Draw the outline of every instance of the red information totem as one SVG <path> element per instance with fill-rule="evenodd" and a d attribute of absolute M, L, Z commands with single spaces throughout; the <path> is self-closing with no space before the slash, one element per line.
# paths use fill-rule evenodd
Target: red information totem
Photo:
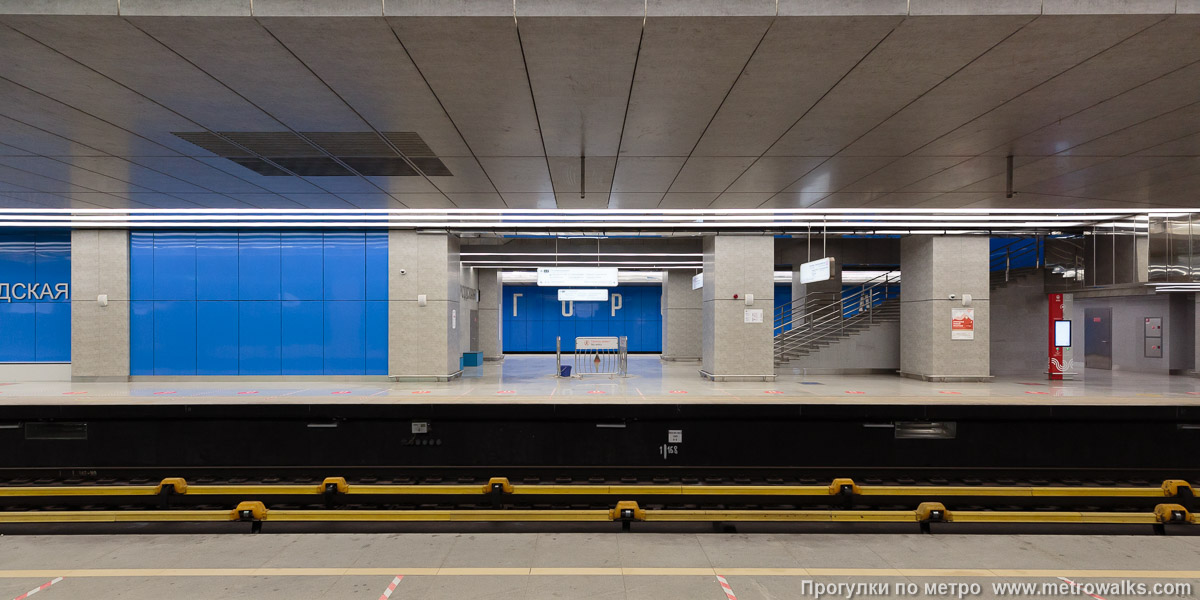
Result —
<path fill-rule="evenodd" d="M 1048 294 L 1049 307 L 1048 336 L 1048 372 L 1050 380 L 1062 380 L 1064 369 L 1063 360 L 1064 356 L 1063 348 L 1056 345 L 1056 321 L 1064 320 L 1064 306 L 1062 294 Z"/>

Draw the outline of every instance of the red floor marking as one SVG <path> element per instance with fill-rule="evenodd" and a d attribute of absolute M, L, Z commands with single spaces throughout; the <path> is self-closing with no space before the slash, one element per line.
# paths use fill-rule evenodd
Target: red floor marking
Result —
<path fill-rule="evenodd" d="M 335 391 L 330 393 L 335 395 L 340 394 L 349 394 L 352 392 L 348 391 Z"/>
<path fill-rule="evenodd" d="M 497 391 L 497 394 L 513 394 L 516 392 L 512 390 L 503 390 L 501 391 Z"/>
<path fill-rule="evenodd" d="M 1021 385 L 1042 386 L 1046 384 L 1043 383 L 1029 382 L 1019 382 L 1020 386 Z"/>
<path fill-rule="evenodd" d="M 413 391 L 410 393 L 415 394 L 427 394 L 432 393 L 428 390 L 421 390 L 419 391 Z"/>
<path fill-rule="evenodd" d="M 23 600 L 63 580 L 63 577 L 58 577 L 38 587 L 16 597 L 14 600 Z"/>
<path fill-rule="evenodd" d="M 1192 392 L 1186 392 L 1187 394 L 1192 395 L 1200 395 L 1200 392 L 1196 392 L 1194 391 Z"/>
<path fill-rule="evenodd" d="M 766 390 L 768 391 L 764 391 L 764 393 L 771 394 L 780 394 L 784 393 L 782 391 L 774 390 Z"/>
<path fill-rule="evenodd" d="M 1029 394 L 1048 395 L 1049 393 L 1050 392 L 1042 391 L 1026 391 L 1023 393 Z"/>
<path fill-rule="evenodd" d="M 72 395 L 85 394 L 88 392 L 84 391 L 70 391 L 68 392 L 63 392 L 64 395 Z"/>
<path fill-rule="evenodd" d="M 591 390 L 593 391 L 589 391 L 586 393 L 593 394 L 606 394 L 606 392 L 598 390 Z"/>
<path fill-rule="evenodd" d="M 1093 593 L 1087 592 L 1085 588 L 1079 584 L 1066 578 L 1062 577 L 1058 577 L 1058 579 L 1067 583 L 1079 589 L 1084 593 L 1089 596 L 1098 600 L 1106 600 L 1100 596 Z"/>
<path fill-rule="evenodd" d="M 865 392 L 859 391 L 850 391 L 848 390 L 844 393 L 851 394 L 865 394 Z"/>
<path fill-rule="evenodd" d="M 668 393 L 675 394 L 686 394 L 689 392 L 682 390 L 672 390 Z"/>
<path fill-rule="evenodd" d="M 398 585 L 403 579 L 403 575 L 397 575 L 390 583 L 386 589 L 381 596 L 379 600 L 387 600 L 392 594 Z"/>
<path fill-rule="evenodd" d="M 157 391 L 159 392 L 154 392 L 154 395 L 156 395 L 175 394 L 177 392 L 173 391 Z"/>
<path fill-rule="evenodd" d="M 236 393 L 240 395 L 251 394 L 257 394 L 260 392 L 256 391 L 240 391 Z"/>
<path fill-rule="evenodd" d="M 728 600 L 737 600 L 737 598 L 733 591 L 731 587 L 723 576 L 717 575 L 716 577 L 724 592 Z"/>
<path fill-rule="evenodd" d="M 958 391 L 957 391 L 939 391 L 940 394 L 945 394 L 958 395 L 962 393 Z"/>

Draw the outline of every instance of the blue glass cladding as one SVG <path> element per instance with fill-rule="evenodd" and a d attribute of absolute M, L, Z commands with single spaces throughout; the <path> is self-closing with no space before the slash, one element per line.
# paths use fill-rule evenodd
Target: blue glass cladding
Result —
<path fill-rule="evenodd" d="M 621 286 L 610 289 L 610 300 L 606 302 L 576 302 L 565 307 L 557 299 L 557 287 L 505 286 L 503 290 L 503 352 L 553 352 L 555 348 L 555 336 L 562 336 L 563 351 L 573 351 L 575 336 L 627 336 L 630 352 L 661 352 L 661 286 Z M 521 294 L 516 300 L 514 317 L 514 294 Z M 571 316 L 564 316 L 563 311 L 570 312 Z M 619 303 L 613 295 L 620 295 Z"/>
<path fill-rule="evenodd" d="M 387 232 L 325 232 L 226 231 L 220 232 L 131 232 L 131 374 L 138 375 L 387 375 Z"/>
<path fill-rule="evenodd" d="M 66 294 L 44 293 L 70 281 L 70 232 L 39 232 L 0 233 L 0 283 L 7 286 L 9 300 L 0 299 L 0 362 L 70 362 L 70 302 Z M 30 284 L 37 289 L 31 297 L 28 291 Z M 21 284 L 15 291 L 14 284 Z"/>

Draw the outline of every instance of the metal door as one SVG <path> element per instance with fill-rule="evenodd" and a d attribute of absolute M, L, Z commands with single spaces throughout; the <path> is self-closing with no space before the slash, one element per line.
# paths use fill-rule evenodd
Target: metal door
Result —
<path fill-rule="evenodd" d="M 478 309 L 473 309 L 469 311 L 470 328 L 469 339 L 469 350 L 475 352 L 479 351 L 479 332 Z"/>
<path fill-rule="evenodd" d="M 1086 368 L 1104 369 L 1112 370 L 1112 308 L 1086 308 L 1085 313 L 1085 326 L 1084 339 Z"/>

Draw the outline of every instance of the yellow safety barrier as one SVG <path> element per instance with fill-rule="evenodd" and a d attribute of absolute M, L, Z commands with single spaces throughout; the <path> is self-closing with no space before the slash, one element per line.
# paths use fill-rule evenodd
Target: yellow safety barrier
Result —
<path fill-rule="evenodd" d="M 1156 487 L 978 486 L 931 486 L 861 485 L 848 478 L 835 479 L 828 485 L 578 485 L 513 484 L 506 478 L 491 478 L 487 484 L 350 484 L 342 477 L 330 477 L 317 484 L 189 484 L 184 478 L 166 478 L 156 485 L 44 486 L 22 486 L 0 487 L 0 497 L 137 496 L 162 495 L 169 488 L 175 495 L 198 496 L 293 496 L 335 494 L 354 495 L 473 495 L 503 494 L 509 495 L 650 496 L 841 496 L 934 498 L 941 497 L 1049 498 L 1055 497 L 1120 498 L 1156 498 L 1193 497 L 1191 484 L 1181 480 L 1169 480 Z"/>

